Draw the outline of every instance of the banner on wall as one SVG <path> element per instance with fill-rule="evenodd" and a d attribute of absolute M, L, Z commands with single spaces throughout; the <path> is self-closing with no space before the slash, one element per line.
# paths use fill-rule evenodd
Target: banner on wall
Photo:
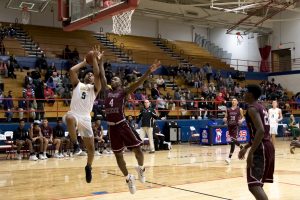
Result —
<path fill-rule="evenodd" d="M 207 128 L 200 129 L 200 133 L 201 138 L 200 143 L 204 145 L 212 145 L 227 144 L 231 141 L 227 127 L 228 126 L 212 126 L 207 129 Z M 248 130 L 246 126 L 242 126 L 239 131 L 237 140 L 242 143 L 248 142 L 250 139 L 249 131 Z"/>

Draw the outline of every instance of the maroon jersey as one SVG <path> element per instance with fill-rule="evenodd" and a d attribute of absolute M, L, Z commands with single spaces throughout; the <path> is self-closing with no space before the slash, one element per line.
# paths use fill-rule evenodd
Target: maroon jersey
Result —
<path fill-rule="evenodd" d="M 115 91 L 111 90 L 107 91 L 107 96 L 105 99 L 105 106 L 106 120 L 109 122 L 118 122 L 124 119 L 125 119 L 124 111 L 124 107 L 126 96 L 124 89 L 120 89 Z"/>
<path fill-rule="evenodd" d="M 41 128 L 41 132 L 44 137 L 49 138 L 50 138 L 51 135 L 53 135 L 53 131 L 51 127 L 49 125 L 46 127 L 43 126 L 43 125 L 39 128 Z"/>
<path fill-rule="evenodd" d="M 260 118 L 263 124 L 264 128 L 264 135 L 263 140 L 270 140 L 270 136 L 269 131 L 270 133 L 270 127 L 268 119 L 268 112 L 262 104 L 256 102 L 255 104 L 249 105 L 249 106 L 248 110 L 251 107 L 253 107 L 259 112 Z M 256 133 L 256 128 L 249 115 L 247 110 L 246 116 L 246 120 L 248 128 L 249 128 L 250 136 L 251 141 L 253 141 Z"/>
<path fill-rule="evenodd" d="M 238 124 L 239 119 L 240 121 L 241 116 L 240 112 L 240 108 L 238 107 L 237 107 L 234 109 L 231 108 L 227 109 L 227 122 L 228 126 L 237 126 Z"/>

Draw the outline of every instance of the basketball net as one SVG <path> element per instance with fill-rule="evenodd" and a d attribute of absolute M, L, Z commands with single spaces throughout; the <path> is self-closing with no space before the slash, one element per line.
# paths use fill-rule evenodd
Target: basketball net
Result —
<path fill-rule="evenodd" d="M 238 46 L 242 44 L 243 40 L 243 36 L 239 33 L 241 32 L 238 32 L 236 33 L 237 37 L 237 44 Z"/>
<path fill-rule="evenodd" d="M 22 23 L 24 24 L 28 24 L 30 21 L 30 13 L 27 6 L 24 6 L 22 9 Z"/>
<path fill-rule="evenodd" d="M 112 17 L 113 23 L 113 33 L 120 35 L 126 35 L 131 33 L 131 22 L 132 16 L 135 10 L 131 10 L 119 14 Z"/>

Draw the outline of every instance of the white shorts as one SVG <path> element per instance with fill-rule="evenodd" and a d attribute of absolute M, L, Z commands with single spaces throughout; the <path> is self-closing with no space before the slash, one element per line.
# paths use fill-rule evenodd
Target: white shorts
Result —
<path fill-rule="evenodd" d="M 277 130 L 278 132 L 278 124 L 270 124 L 270 134 L 274 134 L 277 135 L 278 134 Z"/>
<path fill-rule="evenodd" d="M 94 134 L 93 133 L 92 127 L 91 118 L 90 116 L 82 116 L 75 113 L 71 111 L 68 111 L 66 115 L 63 116 L 63 121 L 66 125 L 66 121 L 65 119 L 67 115 L 70 115 L 74 117 L 76 121 L 76 127 L 80 136 L 83 137 L 93 137 Z"/>

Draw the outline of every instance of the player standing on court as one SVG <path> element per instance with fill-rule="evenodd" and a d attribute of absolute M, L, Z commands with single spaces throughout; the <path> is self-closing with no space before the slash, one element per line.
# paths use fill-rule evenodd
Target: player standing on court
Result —
<path fill-rule="evenodd" d="M 264 181 L 265 182 L 273 183 L 273 179 L 275 156 L 275 152 L 274 147 L 270 139 L 270 127 L 268 119 L 268 113 L 264 106 L 257 102 L 262 93 L 260 86 L 256 85 L 247 85 L 247 91 L 245 94 L 245 100 L 248 104 L 248 107 L 246 115 L 246 119 L 247 125 L 249 129 L 250 135 L 250 141 L 239 153 L 239 159 L 244 159 L 246 153 L 248 148 L 251 147 L 247 159 L 247 178 L 248 186 L 249 190 L 257 200 L 267 200 L 268 198 L 263 188 Z"/>
<path fill-rule="evenodd" d="M 268 111 L 269 116 L 270 128 L 271 140 L 274 146 L 275 146 L 275 141 L 277 133 L 278 135 L 277 129 L 278 131 L 278 124 L 283 118 L 281 109 L 277 107 L 278 105 L 277 101 L 275 99 L 272 103 L 272 109 L 271 107 Z"/>
<path fill-rule="evenodd" d="M 149 68 L 143 76 L 139 78 L 136 82 L 132 83 L 129 87 L 123 88 L 122 83 L 119 77 L 113 77 L 111 81 L 111 90 L 108 90 L 106 95 L 105 102 L 105 107 L 106 119 L 109 126 L 109 134 L 111 142 L 111 147 L 115 155 L 118 166 L 125 177 L 131 194 L 134 194 L 136 191 L 135 182 L 135 176 L 129 173 L 126 166 L 126 163 L 123 156 L 123 151 L 126 147 L 132 150 L 134 153 L 138 163 L 136 169 L 138 173 L 140 182 L 145 183 L 144 169 L 144 157 L 143 153 L 141 149 L 142 141 L 138 135 L 133 131 L 131 127 L 128 123 L 125 117 L 124 112 L 124 106 L 127 96 L 136 90 L 147 78 L 150 74 L 160 67 L 160 61 L 155 61 Z M 107 86 L 104 70 L 101 67 L 100 77 L 102 86 L 105 87 Z"/>
<path fill-rule="evenodd" d="M 244 119 L 243 112 L 242 108 L 239 108 L 238 106 L 238 102 L 236 98 L 233 98 L 232 101 L 232 107 L 228 109 L 227 110 L 227 111 L 223 120 L 227 125 L 228 126 L 228 130 L 230 137 L 231 140 L 230 145 L 230 150 L 229 157 L 224 161 L 228 164 L 230 164 L 232 155 L 235 149 L 235 145 L 236 145 L 241 148 L 243 148 L 242 147 L 238 141 L 237 141 L 239 129 L 239 125 L 241 125 Z"/>
<path fill-rule="evenodd" d="M 90 114 L 92 110 L 95 99 L 101 88 L 101 85 L 99 73 L 101 71 L 98 69 L 104 66 L 98 66 L 98 61 L 101 61 L 103 54 L 99 50 L 95 48 L 92 55 L 92 62 L 93 70 L 86 70 L 84 74 L 84 83 L 80 82 L 78 78 L 78 73 L 82 67 L 86 66 L 87 62 L 86 59 L 74 66 L 70 70 L 70 79 L 73 86 L 73 92 L 70 107 L 70 109 L 64 117 L 65 123 L 66 121 L 71 141 L 74 146 L 74 155 L 79 155 L 82 151 L 79 146 L 77 139 L 76 128 L 78 132 L 83 139 L 85 145 L 88 151 L 87 164 L 85 168 L 86 178 L 86 182 L 90 183 L 92 179 L 91 167 L 93 162 L 95 149 L 94 146 L 94 137 L 91 122 L 91 118 Z"/>

